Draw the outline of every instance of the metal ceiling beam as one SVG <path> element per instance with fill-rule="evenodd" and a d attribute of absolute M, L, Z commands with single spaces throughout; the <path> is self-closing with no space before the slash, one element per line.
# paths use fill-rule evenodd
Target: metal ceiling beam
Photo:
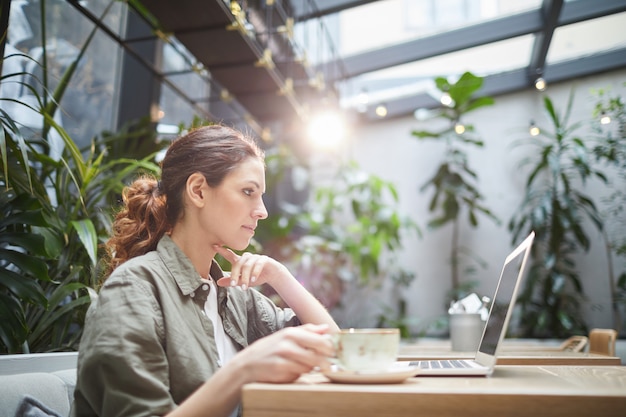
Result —
<path fill-rule="evenodd" d="M 559 25 L 562 26 L 587 20 L 601 17 L 626 11 L 626 0 L 599 0 L 589 1 L 580 0 L 576 1 L 570 1 L 565 3 L 559 19 Z"/>
<path fill-rule="evenodd" d="M 558 25 L 559 18 L 563 4 L 563 0 L 544 0 L 541 8 L 541 12 L 543 20 L 542 31 L 536 34 L 531 54 L 530 64 L 528 70 L 528 75 L 531 80 L 542 77 L 547 54 L 555 30 Z"/>
<path fill-rule="evenodd" d="M 378 1 L 379 0 L 291 0 L 294 11 L 294 19 L 297 21 L 302 21 L 316 18 L 320 18 L 330 14 L 337 13 L 347 9 Z"/>
<path fill-rule="evenodd" d="M 305 114 L 304 101 L 311 102 L 315 97 L 308 87 L 309 72 L 297 58 L 292 44 L 278 28 L 287 23 L 279 20 L 277 8 L 283 4 L 274 2 L 271 7 L 264 2 L 251 2 L 245 13 L 232 11 L 223 0 L 180 0 L 174 3 L 166 0 L 143 0 L 142 4 L 157 19 L 162 30 L 174 36 L 210 73 L 212 78 L 249 112 L 244 117 L 257 127 L 278 120 L 303 121 Z M 299 86 L 299 79 L 291 78 L 301 74 L 305 74 L 304 87 Z M 266 18 L 272 18 L 271 27 L 266 25 Z M 318 92 L 319 99 L 323 93 Z"/>
<path fill-rule="evenodd" d="M 442 33 L 424 38 L 398 44 L 343 58 L 346 75 L 345 79 L 395 66 L 413 62 L 494 42 L 523 35 L 541 30 L 541 17 L 539 11 L 531 11 L 507 17 L 468 27 Z M 322 64 L 323 69 L 332 63 Z"/>
<path fill-rule="evenodd" d="M 471 26 L 371 51 L 342 58 L 345 70 L 342 78 L 336 78 L 330 81 L 342 80 L 375 71 L 424 59 L 525 35 L 540 32 L 543 28 L 543 19 L 541 9 L 522 13 Z M 558 23 L 559 26 L 575 23 L 620 12 L 626 11 L 626 0 L 578 0 L 564 3 Z M 327 67 L 338 64 L 332 62 L 320 65 L 321 72 Z"/>
<path fill-rule="evenodd" d="M 552 83 L 565 81 L 591 75 L 614 70 L 626 68 L 626 48 L 622 48 L 617 50 L 576 59 L 547 66 L 545 70 L 545 78 L 549 84 Z"/>
<path fill-rule="evenodd" d="M 544 77 L 549 85 L 553 83 L 562 82 L 582 77 L 626 67 L 626 48 L 603 53 L 550 65 L 545 68 Z M 435 108 L 441 104 L 426 93 L 421 93 L 413 96 L 402 97 L 395 100 L 386 101 L 387 111 L 387 116 L 382 119 L 375 114 L 375 106 L 371 106 L 360 118 L 370 122 L 406 116 L 414 113 L 417 108 Z M 530 87 L 528 76 L 528 67 L 485 77 L 483 87 L 480 91 L 480 96 L 496 96 L 524 90 Z"/>

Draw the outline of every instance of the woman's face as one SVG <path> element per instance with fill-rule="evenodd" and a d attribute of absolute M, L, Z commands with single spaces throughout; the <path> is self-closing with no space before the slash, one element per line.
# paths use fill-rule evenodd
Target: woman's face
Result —
<path fill-rule="evenodd" d="M 207 233 L 211 240 L 211 244 L 224 245 L 237 250 L 245 250 L 253 236 L 259 220 L 267 218 L 268 214 L 262 199 L 265 189 L 265 172 L 263 163 L 259 159 L 251 157 L 245 160 L 234 170 L 227 175 L 218 187 L 212 188 L 207 185 L 210 198 L 207 205 L 203 209 L 202 218 L 203 232 Z"/>

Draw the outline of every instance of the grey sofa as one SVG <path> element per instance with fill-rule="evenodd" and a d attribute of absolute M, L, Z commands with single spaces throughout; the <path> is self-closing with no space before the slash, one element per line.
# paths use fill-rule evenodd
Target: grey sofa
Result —
<path fill-rule="evenodd" d="M 76 380 L 76 368 L 77 352 L 65 352 L 61 353 L 28 354 L 20 355 L 0 355 L 0 417 L 15 417 L 18 409 L 20 409 L 19 416 L 29 417 L 42 416 L 58 416 L 67 417 L 70 412 Z"/>

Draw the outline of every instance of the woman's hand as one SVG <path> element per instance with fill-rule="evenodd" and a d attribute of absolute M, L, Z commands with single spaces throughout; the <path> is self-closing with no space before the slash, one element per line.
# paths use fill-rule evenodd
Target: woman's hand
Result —
<path fill-rule="evenodd" d="M 330 364 L 328 358 L 334 356 L 334 349 L 329 334 L 329 325 L 319 325 L 307 324 L 296 327 L 289 327 L 258 340 L 237 354 L 232 361 L 235 366 L 240 365 L 246 374 L 248 382 L 263 382 L 282 383 L 293 382 L 303 374 L 311 371 L 316 368 L 324 370 L 329 368 Z"/>
<path fill-rule="evenodd" d="M 276 291 L 278 295 L 296 314 L 301 323 L 313 323 L 317 324 L 324 323 L 333 331 L 338 330 L 338 326 L 326 309 L 289 271 L 285 266 L 268 256 L 245 253 L 240 256 L 227 248 L 215 246 L 215 250 L 231 263 L 232 267 L 230 277 L 225 277 L 218 280 L 216 284 L 224 287 L 231 286 L 239 286 L 243 289 L 247 289 L 251 285 L 255 286 L 267 283 Z"/>
<path fill-rule="evenodd" d="M 217 252 L 225 258 L 232 265 L 230 277 L 224 277 L 218 280 L 217 284 L 224 287 L 231 286 L 239 286 L 243 289 L 247 289 L 251 286 L 256 286 L 265 283 L 272 285 L 271 280 L 281 275 L 292 276 L 285 266 L 268 256 L 249 253 L 245 253 L 240 256 L 227 248 L 219 246 L 214 246 Z"/>

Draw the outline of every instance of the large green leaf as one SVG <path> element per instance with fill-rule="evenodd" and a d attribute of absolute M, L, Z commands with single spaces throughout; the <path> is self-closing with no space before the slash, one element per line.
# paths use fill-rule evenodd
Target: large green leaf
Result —
<path fill-rule="evenodd" d="M 92 262 L 92 266 L 96 265 L 98 260 L 97 257 L 97 252 L 98 240 L 96 231 L 92 221 L 88 219 L 77 221 L 71 221 L 72 226 L 79 236 L 80 240 L 87 251 Z"/>
<path fill-rule="evenodd" d="M 0 108 L 0 119 L 1 123 L 0 128 L 0 149 L 2 160 L 4 178 L 6 179 L 5 183 L 5 187 L 9 187 L 10 176 L 8 168 L 7 135 L 11 137 L 17 144 L 21 153 L 22 162 L 24 167 L 29 166 L 28 161 L 28 147 L 24 138 L 20 131 L 20 129 L 10 115 Z M 28 183 L 32 186 L 32 180 L 29 168 L 24 170 L 28 177 Z"/>
<path fill-rule="evenodd" d="M 47 301 L 46 297 L 37 281 L 31 279 L 27 276 L 13 271 L 7 268 L 0 268 L 0 289 L 3 287 L 13 294 L 18 298 L 29 302 L 38 303 L 42 305 L 46 305 Z"/>
<path fill-rule="evenodd" d="M 14 225 L 44 226 L 48 225 L 43 215 L 41 210 L 35 210 L 31 211 L 15 212 L 8 216 L 0 220 L 0 229 L 3 229 L 9 226 Z"/>
<path fill-rule="evenodd" d="M 3 317 L 0 321 L 0 341 L 3 343 L 0 347 L 0 352 L 5 353 L 18 353 L 22 347 L 22 343 L 26 340 L 27 332 L 28 332 L 22 307 L 19 301 L 12 297 L 0 292 L 0 317 Z"/>
<path fill-rule="evenodd" d="M 487 106 L 493 105 L 495 104 L 495 100 L 491 97 L 480 97 L 473 100 L 468 103 L 464 110 L 465 113 Z"/>
<path fill-rule="evenodd" d="M 43 281 L 50 281 L 46 264 L 42 259 L 10 249 L 0 248 L 0 258 L 9 264 L 12 264 L 23 272 Z"/>
<path fill-rule="evenodd" d="M 31 233 L 21 232 L 8 232 L 4 231 L 0 236 L 0 246 L 8 245 L 22 248 L 33 255 L 44 257 L 47 257 L 44 241 L 43 237 Z"/>
<path fill-rule="evenodd" d="M 448 93 L 454 101 L 456 106 L 465 108 L 466 104 L 470 99 L 474 93 L 481 89 L 483 82 L 483 78 L 475 75 L 469 72 L 465 72 L 456 83 L 449 85 Z"/>

